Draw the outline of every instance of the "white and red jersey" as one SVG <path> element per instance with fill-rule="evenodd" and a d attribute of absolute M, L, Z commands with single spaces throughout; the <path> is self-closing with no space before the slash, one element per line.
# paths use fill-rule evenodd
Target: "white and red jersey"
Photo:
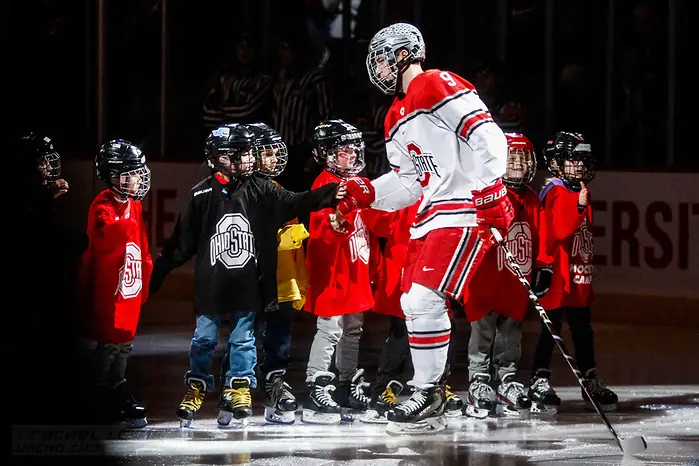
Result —
<path fill-rule="evenodd" d="M 477 94 L 472 84 L 455 74 L 446 71 L 428 70 L 416 76 L 411 82 L 404 97 L 395 99 L 385 118 L 385 132 L 387 156 L 393 171 L 373 181 L 376 192 L 373 208 L 390 211 L 409 206 L 423 196 L 411 232 L 411 239 L 421 238 L 434 229 L 452 227 L 476 227 L 476 217 L 470 192 L 491 185 L 505 174 L 507 154 L 507 143 L 504 134 L 494 122 L 487 108 Z"/>

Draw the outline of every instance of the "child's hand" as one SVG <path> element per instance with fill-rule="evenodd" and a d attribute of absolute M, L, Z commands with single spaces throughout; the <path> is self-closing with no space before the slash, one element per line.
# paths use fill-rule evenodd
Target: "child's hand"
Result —
<path fill-rule="evenodd" d="M 54 181 L 49 184 L 49 189 L 50 187 L 54 199 L 68 192 L 69 186 L 67 181 L 63 179 L 59 179 Z"/>
<path fill-rule="evenodd" d="M 338 213 L 334 214 L 330 214 L 330 223 L 332 228 L 337 232 L 342 234 L 347 233 L 346 226 L 347 222 L 341 214 Z"/>
<path fill-rule="evenodd" d="M 579 193 L 578 205 L 582 207 L 586 207 L 588 204 L 588 190 L 585 184 L 581 181 L 580 183 L 581 189 Z"/>
<path fill-rule="evenodd" d="M 345 184 L 341 182 L 336 193 L 335 198 L 339 200 L 343 199 L 345 196 L 347 192 L 347 188 Z"/>

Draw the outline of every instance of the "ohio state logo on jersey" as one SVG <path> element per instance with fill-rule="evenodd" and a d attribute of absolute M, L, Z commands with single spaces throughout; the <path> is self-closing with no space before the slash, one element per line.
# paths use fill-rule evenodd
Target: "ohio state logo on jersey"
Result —
<path fill-rule="evenodd" d="M 525 276 L 530 273 L 533 265 L 532 240 L 533 236 L 528 222 L 514 222 L 509 229 L 506 241 L 507 248 L 510 250 L 516 262 Z M 517 274 L 507 260 L 502 248 L 498 248 L 498 270 L 502 271 L 504 266 L 508 269 L 515 275 Z"/>
<path fill-rule="evenodd" d="M 365 264 L 368 264 L 370 256 L 370 248 L 368 242 L 368 233 L 364 223 L 359 214 L 355 216 L 354 225 L 354 230 L 349 239 L 351 262 L 353 263 L 359 260 Z"/>
<path fill-rule="evenodd" d="M 407 146 L 408 153 L 414 164 L 418 175 L 419 182 L 423 188 L 427 186 L 433 173 L 436 177 L 441 177 L 434 159 L 433 155 L 428 153 L 424 153 L 419 145 L 411 141 Z"/>
<path fill-rule="evenodd" d="M 210 265 L 214 266 L 218 260 L 228 269 L 243 268 L 255 254 L 255 241 L 250 229 L 250 223 L 244 216 L 238 213 L 224 215 L 219 221 L 216 226 L 216 233 L 210 238 Z"/>
<path fill-rule="evenodd" d="M 594 247 L 593 236 L 588 227 L 587 219 L 585 219 L 580 228 L 575 234 L 573 239 L 572 254 L 573 257 L 578 255 L 582 258 L 584 262 L 590 262 L 592 259 L 594 251 Z"/>
<path fill-rule="evenodd" d="M 124 265 L 119 270 L 119 282 L 116 293 L 119 293 L 125 299 L 133 298 L 138 296 L 142 289 L 142 257 L 140 247 L 132 241 L 126 244 Z"/>

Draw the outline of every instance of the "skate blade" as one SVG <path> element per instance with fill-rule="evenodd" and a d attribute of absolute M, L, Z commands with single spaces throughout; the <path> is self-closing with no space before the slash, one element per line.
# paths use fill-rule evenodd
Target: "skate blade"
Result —
<path fill-rule="evenodd" d="M 623 451 L 625 455 L 634 455 L 646 450 L 647 448 L 647 443 L 642 436 L 638 436 L 627 439 L 620 439 L 621 446 Z"/>
<path fill-rule="evenodd" d="M 340 424 L 342 420 L 340 413 L 319 413 L 311 410 L 303 409 L 301 419 L 303 423 L 312 424 L 332 425 L 336 424 Z"/>
<path fill-rule="evenodd" d="M 445 415 L 448 417 L 453 418 L 461 417 L 463 415 L 461 407 L 460 409 L 454 410 L 448 411 L 450 410 L 445 411 Z"/>
<path fill-rule="evenodd" d="M 514 407 L 507 405 L 498 405 L 496 408 L 496 414 L 501 417 L 516 418 L 521 418 L 526 417 L 529 415 L 531 407 L 518 409 Z"/>
<path fill-rule="evenodd" d="M 370 424 L 386 424 L 389 422 L 385 416 L 381 416 L 376 410 L 368 410 L 363 416 L 359 417 L 360 422 Z"/>
<path fill-rule="evenodd" d="M 184 419 L 180 418 L 180 428 L 187 428 L 191 427 L 191 426 L 193 419 Z"/>
<path fill-rule="evenodd" d="M 227 411 L 220 410 L 217 420 L 219 428 L 244 428 L 248 426 L 249 422 L 249 418 L 242 418 L 238 419 L 234 418 L 234 414 Z"/>
<path fill-rule="evenodd" d="M 266 421 L 271 423 L 278 424 L 295 424 L 295 411 L 280 411 L 273 407 L 265 407 L 265 411 L 264 416 Z"/>
<path fill-rule="evenodd" d="M 139 429 L 143 428 L 148 424 L 146 418 L 141 418 L 143 419 L 130 419 L 126 421 L 126 427 L 129 429 Z"/>
<path fill-rule="evenodd" d="M 386 428 L 386 433 L 393 435 L 430 435 L 438 433 L 446 429 L 447 425 L 447 421 L 445 416 L 440 416 L 436 417 L 432 417 L 416 423 L 401 423 L 389 421 Z"/>
<path fill-rule="evenodd" d="M 558 407 L 553 405 L 545 405 L 536 403 L 532 403 L 530 409 L 530 413 L 535 415 L 544 416 L 555 416 L 558 411 Z"/>
<path fill-rule="evenodd" d="M 601 404 L 599 405 L 602 411 L 605 412 L 614 412 L 618 410 L 618 404 L 614 403 L 612 404 Z M 585 401 L 585 408 L 589 411 L 596 411 L 593 404 L 589 401 Z"/>
<path fill-rule="evenodd" d="M 355 411 L 350 408 L 346 408 L 342 407 L 341 410 L 340 414 L 341 422 L 346 423 L 352 423 L 355 421 L 356 417 L 354 412 Z"/>
<path fill-rule="evenodd" d="M 481 408 L 477 408 L 471 405 L 467 405 L 465 413 L 465 416 L 477 419 L 486 419 L 489 415 L 489 411 L 485 409 Z"/>

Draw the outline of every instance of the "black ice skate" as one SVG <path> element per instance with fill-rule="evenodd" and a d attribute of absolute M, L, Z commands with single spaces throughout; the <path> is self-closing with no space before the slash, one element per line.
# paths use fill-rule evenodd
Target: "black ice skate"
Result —
<path fill-rule="evenodd" d="M 532 403 L 530 409 L 531 413 L 538 414 L 556 414 L 561 403 L 560 399 L 550 384 L 551 371 L 548 369 L 538 369 L 530 381 L 530 385 L 528 395 Z"/>
<path fill-rule="evenodd" d="M 603 411 L 617 411 L 618 396 L 610 389 L 606 387 L 606 384 L 597 377 L 597 372 L 596 367 L 585 372 L 584 382 L 591 394 L 601 407 Z M 581 389 L 583 400 L 587 402 L 589 408 L 594 410 L 584 390 Z"/>
<path fill-rule="evenodd" d="M 250 390 L 250 383 L 247 377 L 241 378 L 232 378 L 229 383 L 229 386 L 223 388 L 220 398 L 219 407 L 220 411 L 217 420 L 220 427 L 228 427 L 232 420 L 237 427 L 243 427 L 247 426 L 249 419 L 252 415 L 252 402 Z"/>
<path fill-rule="evenodd" d="M 355 419 L 355 414 L 361 413 L 363 415 L 369 407 L 371 400 L 366 394 L 365 389 L 370 385 L 364 381 L 363 374 L 365 370 L 357 368 L 351 379 L 347 381 L 341 381 L 338 386 L 334 394 L 334 398 L 341 409 L 341 420 L 345 422 L 353 422 Z"/>
<path fill-rule="evenodd" d="M 491 379 L 490 374 L 480 373 L 475 373 L 471 379 L 467 396 L 466 404 L 463 409 L 463 414 L 469 417 L 480 419 L 484 419 L 488 417 L 490 413 L 494 410 L 496 405 L 495 398 L 495 392 L 489 384 Z"/>
<path fill-rule="evenodd" d="M 445 414 L 446 404 L 446 398 L 444 389 L 441 385 L 431 384 L 421 387 L 414 387 L 414 391 L 410 398 L 397 404 L 386 414 L 388 421 L 386 432 L 391 435 L 414 434 L 434 434 L 446 429 L 447 423 Z"/>
<path fill-rule="evenodd" d="M 451 387 L 447 384 L 445 387 L 445 394 L 447 402 L 446 407 L 446 415 L 450 417 L 457 417 L 462 415 L 463 402 L 461 398 L 455 393 L 451 391 Z"/>
<path fill-rule="evenodd" d="M 367 423 L 384 424 L 389 423 L 386 417 L 386 413 L 396 405 L 397 401 L 397 396 L 399 396 L 403 389 L 403 385 L 399 382 L 395 380 L 391 380 L 383 391 L 372 397 L 369 407 L 364 416 L 360 418 L 360 421 Z"/>
<path fill-rule="evenodd" d="M 128 389 L 128 386 L 125 379 L 114 388 L 115 399 L 121 413 L 122 418 L 126 423 L 128 428 L 144 428 L 147 424 L 147 413 L 146 408 L 138 404 Z"/>
<path fill-rule="evenodd" d="M 178 408 L 176 412 L 178 417 L 180 420 L 180 427 L 189 427 L 203 404 L 206 394 L 206 384 L 203 380 L 196 378 L 190 378 L 188 382 L 189 388 Z"/>
<path fill-rule="evenodd" d="M 526 393 L 523 384 L 516 382 L 514 373 L 509 373 L 503 377 L 497 391 L 497 402 L 496 411 L 499 416 L 520 416 L 528 412 L 532 404 L 531 400 Z"/>
<path fill-rule="evenodd" d="M 334 400 L 332 394 L 336 387 L 332 385 L 335 375 L 329 372 L 321 372 L 314 374 L 311 381 L 307 386 L 307 392 L 303 404 L 303 409 L 301 418 L 302 422 L 312 424 L 339 424 L 341 421 L 341 408 Z"/>
<path fill-rule="evenodd" d="M 293 424 L 295 421 L 295 412 L 298 406 L 297 402 L 294 396 L 291 392 L 291 387 L 282 379 L 287 371 L 280 369 L 268 373 L 265 377 L 264 385 L 265 399 L 264 403 L 265 407 L 264 415 L 266 421 L 273 423 L 284 424 Z"/>

